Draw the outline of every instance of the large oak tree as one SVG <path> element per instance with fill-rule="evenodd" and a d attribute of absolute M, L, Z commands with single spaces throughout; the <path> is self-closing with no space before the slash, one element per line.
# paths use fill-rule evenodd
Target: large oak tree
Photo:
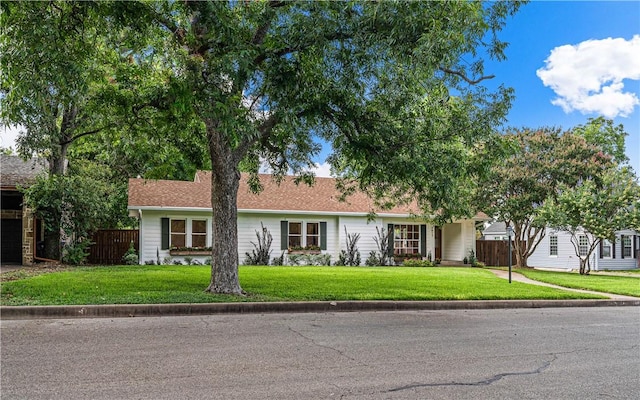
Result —
<path fill-rule="evenodd" d="M 394 2 L 236 1 L 181 1 L 177 2 L 114 2 L 105 13 L 106 19 L 120 25 L 124 37 L 137 44 L 142 37 L 150 39 L 148 47 L 131 49 L 131 61 L 142 66 L 152 63 L 163 71 L 161 96 L 146 104 L 171 109 L 180 120 L 194 121 L 200 128 L 191 133 L 208 146 L 212 172 L 213 241 L 211 292 L 239 294 L 237 239 L 237 195 L 241 167 L 253 172 L 253 188 L 260 189 L 255 175 L 261 164 L 268 163 L 277 178 L 292 172 L 309 181 L 306 171 L 323 142 L 331 144 L 333 151 L 330 158 L 346 189 L 360 188 L 380 199 L 401 201 L 416 197 L 427 214 L 437 210 L 441 219 L 472 212 L 466 200 L 472 187 L 470 176 L 477 171 L 470 161 L 476 146 L 504 119 L 513 92 L 502 86 L 492 93 L 482 83 L 493 76 L 484 73 L 483 58 L 503 59 L 506 44 L 497 39 L 497 33 L 519 6 L 518 2 L 485 3 L 473 1 L 439 2 L 398 1 Z"/>

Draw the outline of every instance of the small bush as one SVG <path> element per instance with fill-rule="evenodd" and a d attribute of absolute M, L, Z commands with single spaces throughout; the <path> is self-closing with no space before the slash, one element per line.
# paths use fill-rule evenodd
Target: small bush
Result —
<path fill-rule="evenodd" d="M 275 266 L 279 266 L 284 265 L 284 251 L 282 251 L 281 255 L 277 257 L 274 257 L 271 262 L 271 265 Z"/>
<path fill-rule="evenodd" d="M 173 261 L 173 265 L 183 265 L 182 261 L 180 260 L 176 260 L 178 259 L 174 260 Z"/>
<path fill-rule="evenodd" d="M 210 257 L 208 257 L 204 260 L 203 265 L 211 265 L 212 263 L 212 258 Z"/>
<path fill-rule="evenodd" d="M 369 255 L 365 262 L 366 267 L 367 266 L 381 266 L 383 265 L 380 260 L 380 259 L 377 254 L 377 252 L 372 250 Z"/>
<path fill-rule="evenodd" d="M 405 267 L 433 267 L 434 265 L 431 261 L 427 260 L 412 259 L 408 259 L 403 261 L 402 266 Z"/>
<path fill-rule="evenodd" d="M 193 257 L 187 256 L 186 257 L 185 255 L 184 260 L 187 266 L 188 265 L 192 265 L 193 259 Z"/>
<path fill-rule="evenodd" d="M 153 260 L 147 260 L 143 263 L 146 265 L 156 265 L 155 261 Z"/>
<path fill-rule="evenodd" d="M 162 266 L 163 265 L 171 265 L 173 260 L 174 259 L 170 256 L 167 256 L 163 258 Z"/>
<path fill-rule="evenodd" d="M 476 261 L 473 265 L 473 267 L 482 268 L 486 267 L 486 264 L 485 263 L 480 261 Z"/>
<path fill-rule="evenodd" d="M 126 265 L 135 265 L 139 263 L 139 259 L 138 255 L 135 250 L 133 242 L 131 242 L 129 248 L 122 258 L 122 262 Z"/>
<path fill-rule="evenodd" d="M 254 247 L 251 253 L 247 252 L 245 253 L 246 257 L 244 263 L 247 265 L 268 265 L 270 260 L 271 252 L 272 236 L 268 230 L 261 221 L 261 231 L 256 231 L 257 243 L 251 242 Z"/>
<path fill-rule="evenodd" d="M 65 245 L 63 252 L 62 261 L 67 264 L 77 265 L 85 262 L 88 255 L 88 249 L 93 243 L 89 240 L 85 239 L 69 244 Z"/>

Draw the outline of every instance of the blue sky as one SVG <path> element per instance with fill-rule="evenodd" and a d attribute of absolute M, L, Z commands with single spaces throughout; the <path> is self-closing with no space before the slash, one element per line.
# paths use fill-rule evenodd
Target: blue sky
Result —
<path fill-rule="evenodd" d="M 497 76 L 486 85 L 494 88 L 502 84 L 515 89 L 515 100 L 509 113 L 505 127 L 532 128 L 551 126 L 565 130 L 587 123 L 589 117 L 604 116 L 623 126 L 628 134 L 626 141 L 626 152 L 637 175 L 640 175 L 640 1 L 533 1 L 520 8 L 518 13 L 508 20 L 506 25 L 499 35 L 500 39 L 509 43 L 506 53 L 507 60 L 500 62 L 486 61 L 484 74 Z M 318 176 L 327 176 L 330 167 L 322 162 L 329 149 L 325 149 L 321 155 L 317 172 Z"/>
<path fill-rule="evenodd" d="M 636 173 L 640 175 L 640 1 L 617 2 L 607 1 L 533 1 L 521 8 L 517 14 L 508 20 L 499 38 L 510 43 L 506 51 L 507 60 L 502 62 L 487 62 L 485 73 L 497 75 L 490 85 L 504 84 L 514 88 L 516 98 L 508 116 L 507 126 L 536 128 L 546 126 L 554 126 L 568 129 L 587 122 L 588 118 L 604 115 L 623 125 L 628 135 L 626 145 L 627 154 Z M 328 152 L 327 148 L 318 158 L 319 167 L 317 171 L 319 176 L 328 176 L 329 168 L 323 162 Z M 4 130 L 2 134 L 2 146 L 11 145 L 12 136 L 16 133 Z"/>
<path fill-rule="evenodd" d="M 555 126 L 567 129 L 587 122 L 588 118 L 603 115 L 614 120 L 616 124 L 622 124 L 629 135 L 626 142 L 627 155 L 636 173 L 640 173 L 640 1 L 619 2 L 601 1 L 534 1 L 521 8 L 517 14 L 508 21 L 500 37 L 511 44 L 506 50 L 507 60 L 499 63 L 490 62 L 486 66 L 486 74 L 496 74 L 495 81 L 514 88 L 516 98 L 508 117 L 508 126 L 535 128 L 545 126 Z M 540 77 L 546 77 L 547 86 Z"/>

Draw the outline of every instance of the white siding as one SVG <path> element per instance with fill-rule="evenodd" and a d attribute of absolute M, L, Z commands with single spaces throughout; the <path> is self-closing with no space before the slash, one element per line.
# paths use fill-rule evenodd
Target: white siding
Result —
<path fill-rule="evenodd" d="M 186 231 L 190 232 L 192 220 L 207 220 L 207 245 L 210 246 L 212 242 L 211 231 L 212 214 L 205 212 L 186 212 L 178 213 L 174 212 L 152 211 L 142 211 L 142 217 L 140 223 L 140 263 L 143 264 L 147 261 L 157 261 L 158 255 L 161 261 L 166 257 L 171 257 L 175 260 L 183 260 L 185 257 L 177 256 L 170 256 L 169 250 L 161 250 L 161 218 L 180 219 L 185 219 L 187 223 Z M 202 262 L 208 257 L 206 256 L 192 256 L 193 259 Z M 187 233 L 187 246 L 190 246 L 190 235 Z"/>
<path fill-rule="evenodd" d="M 322 251 L 323 254 L 331 254 L 333 263 L 337 260 L 338 248 L 337 218 L 332 216 L 308 214 L 304 215 L 270 214 L 248 213 L 240 213 L 238 217 L 238 242 L 240 264 L 243 264 L 246 257 L 246 253 L 251 251 L 255 248 L 251 242 L 257 242 L 256 231 L 260 230 L 261 222 L 269 231 L 273 237 L 271 258 L 279 257 L 283 252 L 281 240 L 281 221 L 302 222 L 327 222 L 327 249 Z M 283 246 L 287 248 L 287 242 Z"/>
<path fill-rule="evenodd" d="M 473 220 L 465 220 L 461 221 L 462 227 L 463 249 L 463 258 L 467 256 L 472 250 L 474 255 L 476 255 L 476 245 L 475 228 L 475 224 Z"/>
<path fill-rule="evenodd" d="M 307 214 L 307 215 L 279 213 L 254 213 L 240 212 L 238 218 L 238 252 L 240 264 L 244 262 L 247 252 L 251 253 L 254 248 L 251 242 L 257 242 L 256 231 L 260 229 L 261 221 L 273 237 L 271 258 L 279 257 L 281 253 L 281 221 L 327 222 L 327 249 L 321 252 L 331 255 L 331 262 L 335 263 L 341 250 L 346 248 L 345 225 L 349 234 L 360 233 L 358 247 L 363 265 L 371 251 L 379 251 L 373 237 L 377 237 L 376 228 L 386 230 L 388 224 L 408 224 L 427 225 L 427 244 L 426 253 L 431 252 L 435 258 L 434 226 L 412 218 L 380 218 L 369 222 L 365 216 L 334 216 Z M 190 232 L 192 220 L 207 219 L 207 245 L 211 247 L 212 239 L 211 233 L 212 213 L 203 211 L 185 212 L 151 211 L 143 210 L 140 225 L 140 262 L 156 261 L 158 254 L 161 261 L 166 257 L 170 257 L 174 260 L 185 260 L 182 256 L 169 256 L 169 250 L 161 250 L 161 218 L 182 219 L 187 220 L 187 232 Z M 461 260 L 471 248 L 475 251 L 475 233 L 473 220 L 466 220 L 459 223 L 445 225 L 443 231 L 443 259 Z M 193 259 L 202 262 L 210 256 L 192 256 Z M 187 246 L 190 246 L 190 235 L 187 233 Z"/>
<path fill-rule="evenodd" d="M 464 252 L 464 245 L 462 223 L 454 223 L 452 224 L 445 224 L 442 228 L 442 243 L 443 247 L 442 252 L 442 259 L 445 260 L 462 261 L 465 255 Z"/>
<path fill-rule="evenodd" d="M 626 270 L 638 268 L 638 255 L 636 251 L 636 258 L 634 258 L 634 248 L 638 249 L 640 245 L 638 238 L 638 234 L 631 230 L 625 230 L 616 232 L 616 240 L 614 244 L 615 252 L 611 255 L 615 254 L 615 258 L 599 258 L 596 260 L 597 264 L 597 270 Z M 623 258 L 622 247 L 622 242 L 620 237 L 622 235 L 631 237 L 632 245 L 632 256 Z M 598 247 L 597 252 L 600 257 L 600 248 Z M 635 244 L 634 241 L 634 234 L 635 236 Z"/>
<path fill-rule="evenodd" d="M 532 267 L 543 268 L 551 268 L 573 270 L 579 269 L 579 259 L 576 254 L 574 247 L 570 241 L 571 235 L 566 231 L 555 232 L 558 238 L 558 256 L 551 256 L 549 253 L 549 238 L 554 231 L 547 230 L 547 234 L 542 240 L 532 255 L 528 258 L 528 265 Z M 629 235 L 633 235 L 634 231 L 621 231 L 616 233 L 615 252 L 615 258 L 599 258 L 600 250 L 598 246 L 592 254 L 590 261 L 591 268 L 595 270 L 620 270 L 637 268 L 637 260 L 632 258 L 622 258 L 622 250 L 620 238 L 620 234 Z"/>
<path fill-rule="evenodd" d="M 377 219 L 373 221 L 368 222 L 366 217 L 353 217 L 341 216 L 338 220 L 338 246 L 333 261 L 337 260 L 339 252 L 346 249 L 346 242 L 345 225 L 348 234 L 360 234 L 360 237 L 357 246 L 361 256 L 361 264 L 364 264 L 371 251 L 377 251 L 378 249 L 373 237 L 377 237 L 376 227 L 386 229 L 386 225 L 383 225 L 382 221 Z"/>

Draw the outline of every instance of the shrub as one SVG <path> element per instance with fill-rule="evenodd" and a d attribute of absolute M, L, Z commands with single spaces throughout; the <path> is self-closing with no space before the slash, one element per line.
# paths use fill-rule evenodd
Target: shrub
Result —
<path fill-rule="evenodd" d="M 85 262 L 88 255 L 88 249 L 92 243 L 88 238 L 83 240 L 79 240 L 72 243 L 66 245 L 63 249 L 63 254 L 62 261 L 65 263 L 74 265 L 81 264 Z M 136 257 L 137 260 L 137 254 Z"/>
<path fill-rule="evenodd" d="M 379 258 L 377 254 L 377 252 L 372 250 L 369 255 L 365 262 L 365 265 L 370 266 L 381 266 L 383 265 Z"/>
<path fill-rule="evenodd" d="M 163 265 L 171 265 L 173 260 L 174 259 L 170 256 L 167 256 L 163 258 L 162 266 Z"/>
<path fill-rule="evenodd" d="M 143 263 L 146 265 L 156 265 L 155 261 L 153 260 L 147 260 Z"/>
<path fill-rule="evenodd" d="M 360 237 L 360 234 L 349 234 L 347 231 L 345 225 L 346 243 L 346 250 L 341 250 L 338 261 L 337 260 L 336 265 L 347 266 L 359 266 L 361 262 L 361 258 L 360 253 L 357 247 L 357 243 Z"/>
<path fill-rule="evenodd" d="M 185 261 L 186 265 L 192 265 L 193 259 L 193 257 L 187 256 L 184 257 L 184 263 Z"/>
<path fill-rule="evenodd" d="M 270 233 L 261 221 L 261 231 L 256 231 L 258 242 L 250 242 L 254 247 L 251 254 L 248 252 L 245 253 L 246 257 L 244 263 L 248 265 L 269 265 L 271 254 L 272 235 Z"/>
<path fill-rule="evenodd" d="M 408 259 L 403 261 L 402 266 L 405 267 L 433 267 L 434 265 L 431 261 L 427 260 L 412 259 Z"/>
<path fill-rule="evenodd" d="M 139 263 L 139 259 L 138 255 L 135 250 L 133 242 L 131 242 L 129 248 L 122 258 L 122 262 L 126 265 L 135 265 Z"/>
<path fill-rule="evenodd" d="M 271 265 L 275 266 L 279 266 L 284 265 L 284 250 L 279 257 L 274 257 L 272 261 L 271 260 Z"/>

